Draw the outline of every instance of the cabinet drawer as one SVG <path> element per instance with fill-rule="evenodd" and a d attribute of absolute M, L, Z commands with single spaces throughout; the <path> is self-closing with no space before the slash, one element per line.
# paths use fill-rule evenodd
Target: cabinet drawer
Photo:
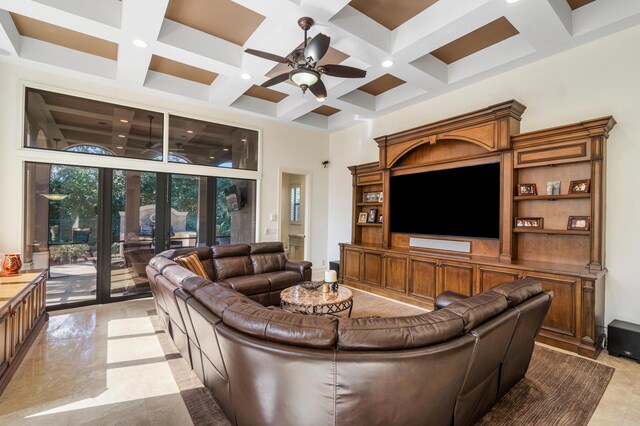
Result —
<path fill-rule="evenodd" d="M 375 184 L 381 184 L 382 182 L 382 175 L 381 171 L 376 173 L 369 174 L 363 175 L 358 175 L 357 178 L 356 184 L 358 185 Z"/>
<path fill-rule="evenodd" d="M 542 165 L 567 163 L 571 162 L 586 161 L 591 160 L 591 147 L 589 139 L 581 140 L 562 143 L 552 144 L 540 147 L 525 148 L 514 150 L 514 168 L 539 166 Z"/>

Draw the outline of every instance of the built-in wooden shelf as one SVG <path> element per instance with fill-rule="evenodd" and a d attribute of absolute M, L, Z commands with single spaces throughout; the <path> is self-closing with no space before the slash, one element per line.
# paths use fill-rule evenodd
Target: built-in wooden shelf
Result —
<path fill-rule="evenodd" d="M 518 196 L 514 196 L 514 201 L 519 201 L 540 200 L 544 201 L 545 200 L 551 201 L 569 199 L 586 199 L 591 198 L 591 193 L 575 193 L 573 194 L 549 195 L 536 195 Z"/>
<path fill-rule="evenodd" d="M 513 232 L 518 233 L 532 233 L 554 235 L 581 235 L 588 236 L 592 233 L 590 231 L 576 230 L 569 230 L 549 229 L 527 228 L 513 228 Z"/>
<path fill-rule="evenodd" d="M 381 206 L 382 204 L 382 202 L 358 202 L 357 205 L 360 206 Z"/>
<path fill-rule="evenodd" d="M 381 227 L 382 225 L 382 223 L 356 223 L 357 226 L 368 226 Z"/>

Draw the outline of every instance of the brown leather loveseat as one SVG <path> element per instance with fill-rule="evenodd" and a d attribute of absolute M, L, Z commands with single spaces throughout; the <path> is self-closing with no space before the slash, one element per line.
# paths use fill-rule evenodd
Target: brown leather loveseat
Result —
<path fill-rule="evenodd" d="M 306 316 L 264 306 L 230 288 L 199 277 L 176 265 L 167 265 L 164 258 L 151 261 L 152 287 L 166 280 L 176 284 L 174 295 L 178 309 L 168 313 L 184 322 L 190 345 L 190 361 L 193 369 L 205 386 L 210 389 L 232 424 L 245 425 L 379 425 L 469 425 L 481 417 L 503 395 L 523 377 L 528 367 L 536 336 L 551 303 L 552 295 L 542 291 L 540 283 L 527 279 L 506 283 L 469 298 L 451 295 L 439 310 L 409 317 L 381 318 L 339 318 L 328 316 Z M 156 288 L 153 295 L 166 296 Z"/>

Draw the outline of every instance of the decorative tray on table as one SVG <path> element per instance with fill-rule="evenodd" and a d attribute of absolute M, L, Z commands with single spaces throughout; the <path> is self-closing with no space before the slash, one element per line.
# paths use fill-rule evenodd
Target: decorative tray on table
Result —
<path fill-rule="evenodd" d="M 299 285 L 305 289 L 311 290 L 316 289 L 322 286 L 323 282 L 321 281 L 304 281 L 299 283 Z"/>

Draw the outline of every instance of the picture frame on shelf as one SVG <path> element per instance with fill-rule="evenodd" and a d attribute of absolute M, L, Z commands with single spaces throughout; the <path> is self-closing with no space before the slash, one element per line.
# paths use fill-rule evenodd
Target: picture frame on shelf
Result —
<path fill-rule="evenodd" d="M 363 198 L 363 202 L 381 202 L 382 200 L 382 192 L 364 192 Z"/>
<path fill-rule="evenodd" d="M 584 193 L 589 193 L 590 191 L 590 179 L 582 179 L 584 180 L 579 180 L 571 181 L 570 183 L 569 190 L 569 194 Z"/>
<path fill-rule="evenodd" d="M 376 223 L 378 209 L 376 208 L 371 208 L 369 211 L 367 218 L 367 223 Z"/>
<path fill-rule="evenodd" d="M 358 223 L 365 223 L 367 222 L 367 218 L 368 214 L 365 212 L 361 212 L 360 214 L 359 212 Z"/>
<path fill-rule="evenodd" d="M 515 217 L 515 228 L 522 229 L 543 229 L 543 219 L 545 218 L 539 217 Z"/>
<path fill-rule="evenodd" d="M 536 196 L 537 194 L 537 188 L 535 183 L 526 183 L 524 184 L 518 184 L 517 187 L 517 192 L 518 196 Z"/>
<path fill-rule="evenodd" d="M 383 216 L 381 213 L 378 218 L 378 223 L 383 223 Z"/>
<path fill-rule="evenodd" d="M 547 184 L 547 189 L 546 191 L 547 195 L 560 195 L 561 187 L 561 181 L 548 181 Z"/>
<path fill-rule="evenodd" d="M 586 231 L 590 230 L 590 216 L 569 216 L 567 228 L 569 230 L 579 230 Z"/>

